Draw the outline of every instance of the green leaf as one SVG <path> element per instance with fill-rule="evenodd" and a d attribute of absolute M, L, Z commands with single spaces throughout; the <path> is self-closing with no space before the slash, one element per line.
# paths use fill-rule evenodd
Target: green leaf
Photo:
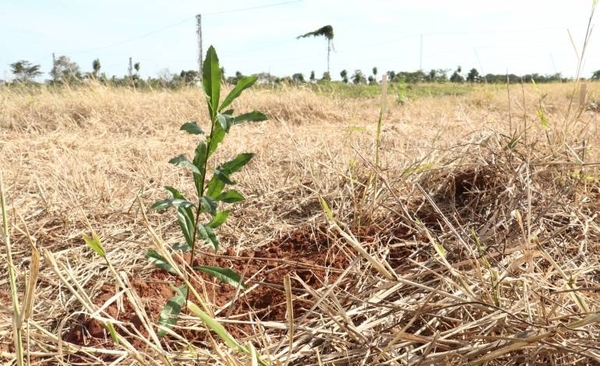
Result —
<path fill-rule="evenodd" d="M 151 207 L 152 209 L 161 210 L 165 210 L 171 207 L 173 199 L 165 199 L 163 200 L 159 200 L 154 203 Z"/>
<path fill-rule="evenodd" d="M 200 174 L 200 170 L 182 154 L 169 160 L 169 163 L 173 164 L 177 166 L 188 167 L 196 174 Z"/>
<path fill-rule="evenodd" d="M 505 148 L 506 149 L 510 150 L 514 150 L 520 141 L 520 136 L 514 136 L 509 142 Z"/>
<path fill-rule="evenodd" d="M 242 79 L 238 81 L 236 85 L 229 93 L 219 108 L 219 111 L 221 111 L 227 107 L 238 97 L 239 97 L 244 90 L 252 86 L 256 82 L 258 78 L 255 76 L 251 76 Z"/>
<path fill-rule="evenodd" d="M 223 130 L 227 133 L 229 132 L 231 126 L 233 125 L 234 121 L 234 117 L 230 115 L 224 114 L 219 113 L 217 116 L 217 120 Z"/>
<path fill-rule="evenodd" d="M 200 207 L 202 208 L 202 212 L 206 212 L 212 215 L 212 216 L 216 215 L 217 203 L 213 199 L 209 197 L 204 196 L 199 199 Z"/>
<path fill-rule="evenodd" d="M 162 200 L 154 203 L 151 208 L 154 209 L 161 210 L 161 211 L 169 208 L 173 206 L 180 208 L 184 208 L 193 207 L 193 204 L 186 200 L 179 199 L 173 198 Z"/>
<path fill-rule="evenodd" d="M 193 204 L 186 200 L 182 193 L 173 187 L 167 186 L 164 188 L 173 195 L 174 199 L 172 199 L 172 205 L 177 206 L 177 217 L 180 228 L 186 240 L 186 242 L 190 247 L 194 247 L 194 214 L 192 209 L 194 208 Z"/>
<path fill-rule="evenodd" d="M 219 241 L 211 227 L 207 225 L 202 224 L 198 224 L 198 235 L 209 244 L 212 244 L 216 252 L 218 250 L 219 246 Z"/>
<path fill-rule="evenodd" d="M 234 123 L 232 124 L 239 124 L 243 122 L 258 122 L 267 120 L 269 118 L 264 114 L 262 113 L 257 111 L 253 111 L 253 112 L 246 113 L 235 117 L 234 119 Z"/>
<path fill-rule="evenodd" d="M 540 120 L 541 124 L 544 129 L 549 129 L 550 125 L 543 110 L 541 108 L 537 108 L 536 111 L 537 114 Z"/>
<path fill-rule="evenodd" d="M 216 199 L 221 193 L 225 186 L 225 183 L 217 177 L 216 173 L 211 179 L 207 185 L 206 196 L 213 198 L 211 199 Z"/>
<path fill-rule="evenodd" d="M 171 194 L 173 198 L 180 200 L 186 200 L 184 195 L 177 189 L 171 186 L 165 186 L 164 188 Z"/>
<path fill-rule="evenodd" d="M 435 251 L 436 249 L 437 254 L 444 258 L 446 258 L 447 251 L 443 246 L 441 243 L 435 243 L 434 246 Z"/>
<path fill-rule="evenodd" d="M 325 199 L 321 197 L 319 197 L 319 198 L 322 208 L 324 211 L 328 220 L 333 220 L 333 213 Z"/>
<path fill-rule="evenodd" d="M 175 243 L 171 248 L 172 251 L 178 251 L 184 253 L 189 252 L 191 251 L 191 247 L 185 243 Z"/>
<path fill-rule="evenodd" d="M 186 300 L 187 290 L 188 290 L 186 285 L 184 285 L 179 288 L 175 288 L 176 295 L 169 299 L 159 315 L 158 325 L 168 329 L 172 329 L 176 324 L 180 313 Z M 160 337 L 162 337 L 168 333 L 164 329 L 159 328 L 158 335 Z"/>
<path fill-rule="evenodd" d="M 253 158 L 254 154 L 252 153 L 242 153 L 237 155 L 234 159 L 223 164 L 219 168 L 220 170 L 226 172 L 227 175 L 239 171 L 243 167 Z"/>
<path fill-rule="evenodd" d="M 193 207 L 193 204 L 190 202 L 184 199 L 180 199 L 172 198 L 171 200 L 170 198 L 171 204 L 171 205 L 176 207 L 179 208 L 184 208 Z"/>
<path fill-rule="evenodd" d="M 188 288 L 187 285 L 184 284 L 178 287 L 177 287 L 173 285 L 170 285 L 176 294 L 185 297 L 187 297 Z"/>
<path fill-rule="evenodd" d="M 229 347 L 238 351 L 242 352 L 247 353 L 247 349 L 239 344 L 233 337 L 219 322 L 209 315 L 203 311 L 197 306 L 189 301 L 188 303 L 188 308 L 191 312 L 197 316 L 205 323 L 207 327 L 218 335 L 225 343 Z"/>
<path fill-rule="evenodd" d="M 218 279 L 224 283 L 237 287 L 246 288 L 245 284 L 241 280 L 241 276 L 237 273 L 231 269 L 212 266 L 195 266 L 194 269 L 199 270 L 208 274 Z"/>
<path fill-rule="evenodd" d="M 217 148 L 218 146 L 223 140 L 225 136 L 226 132 L 222 127 L 220 123 L 215 123 L 213 129 L 208 148 L 208 157 L 210 157 L 214 152 Z"/>
<path fill-rule="evenodd" d="M 215 120 L 219 104 L 221 80 L 221 73 L 217 54 L 213 46 L 210 46 L 207 52 L 203 65 L 202 73 L 203 75 L 203 84 L 204 90 L 207 96 L 207 102 L 212 122 Z"/>
<path fill-rule="evenodd" d="M 173 187 L 169 186 L 165 186 L 164 188 L 174 197 L 166 200 L 166 201 L 170 201 L 170 206 L 174 206 L 180 208 L 192 208 L 195 206 L 190 202 L 188 201 L 180 191 Z"/>
<path fill-rule="evenodd" d="M 200 173 L 201 174 L 193 174 L 194 181 L 197 195 L 202 197 L 203 193 L 202 191 L 206 172 L 205 171 L 206 162 L 208 158 L 208 155 L 206 143 L 204 141 L 200 141 L 196 147 L 195 150 L 193 162 L 194 166 L 196 166 Z"/>
<path fill-rule="evenodd" d="M 215 169 L 215 175 L 218 180 L 225 184 L 233 185 L 235 182 L 231 180 L 229 176 L 233 173 L 237 172 L 249 162 L 255 154 L 249 153 L 243 153 L 236 156 L 236 158 L 230 161 L 223 164 Z"/>
<path fill-rule="evenodd" d="M 192 203 L 184 199 L 173 198 L 169 198 L 167 199 L 158 201 L 153 204 L 151 208 L 159 210 L 163 210 L 171 207 L 171 206 L 187 208 L 185 207 L 193 207 Z"/>
<path fill-rule="evenodd" d="M 194 121 L 190 121 L 183 124 L 180 129 L 181 130 L 185 131 L 191 134 L 197 135 L 204 134 L 204 132 L 198 124 Z"/>
<path fill-rule="evenodd" d="M 156 251 L 152 249 L 149 249 L 146 254 L 145 256 L 149 263 L 154 265 L 159 268 L 165 270 L 170 273 L 175 274 L 177 273 L 174 269 L 168 262 L 165 258 Z"/>
<path fill-rule="evenodd" d="M 119 339 L 118 334 L 113 324 L 107 322 L 106 325 L 107 330 L 108 328 L 109 333 L 114 344 L 118 345 L 119 343 Z"/>
<path fill-rule="evenodd" d="M 106 259 L 106 253 L 103 247 L 100 239 L 96 233 L 92 231 L 92 235 L 91 238 L 86 235 L 82 236 L 85 242 L 96 254 L 105 259 Z"/>
<path fill-rule="evenodd" d="M 230 179 L 228 174 L 220 169 L 216 167 L 215 172 L 215 177 L 220 181 L 224 183 L 224 184 L 233 185 L 236 183 Z"/>
<path fill-rule="evenodd" d="M 218 227 L 222 225 L 227 219 L 229 215 L 230 211 L 226 209 L 226 211 L 217 212 L 215 216 L 213 218 L 207 225 L 213 229 Z"/>
<path fill-rule="evenodd" d="M 245 199 L 243 195 L 237 191 L 232 189 L 224 192 L 219 195 L 215 200 L 217 201 L 221 201 L 227 203 L 233 203 L 242 201 Z"/>
<path fill-rule="evenodd" d="M 186 241 L 187 245 L 193 248 L 195 244 L 194 237 L 194 216 L 192 210 L 189 208 L 182 208 L 180 207 L 177 211 L 177 217 L 180 228 L 183 234 Z"/>

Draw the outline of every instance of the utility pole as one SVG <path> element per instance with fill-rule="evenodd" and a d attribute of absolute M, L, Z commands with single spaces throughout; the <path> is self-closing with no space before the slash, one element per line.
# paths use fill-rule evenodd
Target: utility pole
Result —
<path fill-rule="evenodd" d="M 198 37 L 199 53 L 198 61 L 199 69 L 198 76 L 201 81 L 202 79 L 203 57 L 203 46 L 202 29 L 202 25 L 201 14 L 196 15 L 197 23 L 197 33 Z"/>
<path fill-rule="evenodd" d="M 128 72 L 129 78 L 131 79 L 133 74 L 132 59 L 132 57 L 129 57 L 129 61 Z"/>

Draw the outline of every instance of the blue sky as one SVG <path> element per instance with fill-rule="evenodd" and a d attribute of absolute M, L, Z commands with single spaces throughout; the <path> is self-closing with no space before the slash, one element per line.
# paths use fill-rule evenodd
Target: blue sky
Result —
<path fill-rule="evenodd" d="M 331 55 L 331 74 L 337 80 L 341 70 L 347 69 L 350 74 L 360 68 L 367 75 L 375 65 L 381 73 L 388 70 L 407 71 L 438 69 L 455 69 L 459 64 L 465 72 L 474 67 L 482 73 L 530 73 L 575 75 L 578 60 L 569 33 L 580 53 L 593 0 L 498 0 L 478 1 L 456 0 L 235 0 L 209 1 L 159 0 L 154 1 L 120 0 L 91 1 L 87 0 L 1 0 L 0 10 L 0 79 L 10 78 L 10 63 L 23 59 L 39 64 L 46 73 L 51 69 L 52 53 L 68 56 L 86 71 L 90 71 L 93 59 L 100 58 L 103 73 L 122 76 L 127 73 L 128 57 L 140 63 L 142 77 L 155 76 L 168 70 L 173 73 L 197 68 L 196 14 L 203 13 L 203 31 L 205 50 L 211 44 L 215 46 L 227 74 L 267 72 L 281 76 L 301 72 L 308 76 L 313 69 L 319 77 L 326 69 L 327 42 L 321 38 L 295 39 L 299 35 L 330 24 L 334 27 L 334 51 Z M 583 74 L 586 78 L 600 68 L 600 34 L 595 32 L 588 47 Z"/>

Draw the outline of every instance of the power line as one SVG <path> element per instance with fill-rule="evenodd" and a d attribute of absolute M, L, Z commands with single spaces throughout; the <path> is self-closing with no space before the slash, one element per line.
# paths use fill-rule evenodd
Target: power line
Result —
<path fill-rule="evenodd" d="M 541 31 L 556 30 L 565 29 L 564 27 L 558 26 L 553 26 L 551 27 L 525 28 L 519 29 L 503 29 L 476 31 L 462 31 L 440 32 L 436 32 L 424 33 L 425 36 L 447 36 L 467 35 L 490 34 L 498 34 L 520 32 L 520 33 Z"/>
<path fill-rule="evenodd" d="M 138 40 L 161 32 L 170 28 L 172 28 L 195 19 L 195 15 L 194 17 L 190 17 L 178 22 L 150 32 L 130 39 L 103 46 L 91 49 L 81 51 L 71 52 L 66 53 L 69 54 L 78 54 L 91 52 L 104 49 L 110 48 L 121 45 L 133 42 Z"/>
<path fill-rule="evenodd" d="M 155 30 L 129 39 L 117 42 L 107 45 L 90 49 L 72 52 L 66 52 L 67 55 L 87 53 L 110 48 L 134 42 L 139 40 L 164 31 L 168 29 L 172 28 L 191 21 L 197 18 L 193 16 Z M 214 15 L 241 12 L 286 5 L 296 3 L 302 2 L 305 0 L 292 0 L 294 1 L 289 1 L 272 4 L 243 8 L 219 11 L 215 12 L 203 13 L 203 15 Z"/>
<path fill-rule="evenodd" d="M 239 52 L 237 52 L 230 54 L 224 54 L 223 57 L 228 57 L 235 58 L 239 56 L 248 54 L 258 52 L 262 50 L 271 48 L 285 44 L 289 43 L 296 42 L 296 40 L 294 36 L 290 36 L 289 39 L 275 43 L 258 47 L 253 49 Z"/>
<path fill-rule="evenodd" d="M 231 13 L 237 12 L 241 12 L 260 9 L 264 8 L 273 7 L 291 4 L 296 3 L 302 2 L 305 0 L 296 0 L 292 1 L 289 1 L 278 3 L 251 7 L 243 8 L 228 10 L 214 12 L 202 13 L 205 15 L 215 15 Z"/>

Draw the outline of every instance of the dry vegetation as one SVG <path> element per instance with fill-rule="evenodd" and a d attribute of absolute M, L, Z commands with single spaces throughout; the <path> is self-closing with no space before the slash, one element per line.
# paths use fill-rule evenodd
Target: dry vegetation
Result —
<path fill-rule="evenodd" d="M 250 91 L 235 105 L 237 111 L 260 110 L 271 120 L 234 129 L 219 154 L 223 159 L 239 152 L 257 152 L 251 164 L 235 177 L 247 201 L 237 206 L 221 232 L 224 257 L 217 258 L 207 249 L 198 260 L 235 267 L 247 280 L 250 290 L 237 292 L 206 278 L 195 278 L 203 302 L 242 344 L 252 344 L 271 364 L 320 365 L 600 364 L 600 224 L 596 209 L 600 201 L 598 134 L 598 114 L 576 100 L 570 109 L 572 85 L 542 85 L 542 110 L 551 127 L 544 130 L 536 113 L 541 97 L 531 86 L 476 87 L 466 96 L 422 97 L 398 106 L 391 95 L 383 121 L 380 166 L 374 167 L 379 100 L 351 99 L 299 89 Z M 0 90 L 0 166 L 8 208 L 13 260 L 18 276 L 21 301 L 31 273 L 33 247 L 40 251 L 41 263 L 29 318 L 24 326 L 25 347 L 32 364 L 207 364 L 242 365 L 251 361 L 210 334 L 199 319 L 185 315 L 177 337 L 155 338 L 156 311 L 170 294 L 166 282 L 174 281 L 147 264 L 144 251 L 179 241 L 173 215 L 148 210 L 154 200 L 164 198 L 163 185 L 191 188 L 187 173 L 166 163 L 172 156 L 193 150 L 196 141 L 177 130 L 185 120 L 205 121 L 205 105 L 198 90 L 143 92 L 97 87 L 55 93 Z M 10 362 L 15 357 L 10 286 L 6 276 L 0 279 L 0 360 Z M 93 254 L 81 237 L 94 231 L 102 237 L 111 266 Z M 114 322 L 125 341 L 115 345 L 97 321 Z M 2 240 L 0 272 L 8 272 L 5 240 Z M 332 208 L 334 220 L 328 220 L 318 198 L 322 197 Z M 600 93 L 600 84 L 588 87 L 590 101 Z"/>

